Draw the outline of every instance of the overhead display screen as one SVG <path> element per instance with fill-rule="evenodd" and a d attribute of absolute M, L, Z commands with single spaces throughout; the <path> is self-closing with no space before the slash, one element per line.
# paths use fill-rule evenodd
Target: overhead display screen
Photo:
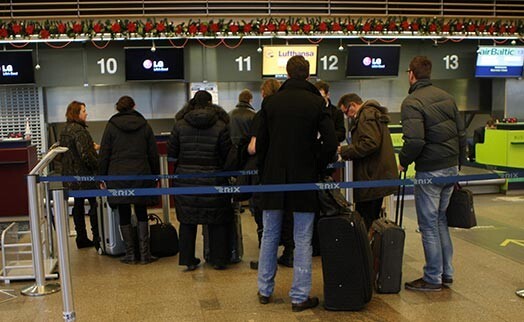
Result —
<path fill-rule="evenodd" d="M 476 77 L 520 77 L 523 75 L 524 55 L 524 47 L 485 46 L 479 46 L 477 52 L 477 56 L 475 74 Z"/>
<path fill-rule="evenodd" d="M 292 56 L 301 55 L 310 63 L 310 76 L 317 76 L 317 57 L 318 45 L 265 45 L 263 49 L 262 73 L 264 77 L 287 78 L 287 73 L 286 68 L 287 62 Z"/>
<path fill-rule="evenodd" d="M 364 78 L 377 77 L 397 77 L 398 75 L 400 52 L 400 45 L 348 45 L 348 52 L 346 70 L 346 77 Z"/>
<path fill-rule="evenodd" d="M 154 52 L 149 48 L 125 48 L 125 76 L 127 81 L 146 81 L 169 80 L 184 80 L 184 64 L 183 49 L 175 48 L 157 48 Z"/>
<path fill-rule="evenodd" d="M 1 69 L 0 78 L 0 85 L 21 84 L 31 84 L 35 83 L 34 76 L 34 72 L 32 56 L 32 51 L 28 50 L 23 51 L 0 51 L 0 65 Z"/>

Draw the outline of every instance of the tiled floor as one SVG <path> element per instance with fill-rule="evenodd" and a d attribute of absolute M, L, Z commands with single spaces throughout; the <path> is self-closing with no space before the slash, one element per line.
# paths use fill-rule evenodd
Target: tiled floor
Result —
<path fill-rule="evenodd" d="M 262 306 L 257 302 L 256 271 L 249 269 L 249 261 L 256 259 L 258 253 L 254 221 L 247 211 L 242 215 L 245 253 L 243 261 L 223 271 L 217 271 L 205 264 L 192 272 L 185 272 L 178 265 L 178 257 L 164 258 L 150 265 L 123 265 L 115 258 L 97 255 L 93 249 L 76 250 L 72 237 L 70 245 L 75 312 L 78 321 L 522 321 L 524 317 L 524 299 L 517 297 L 514 291 L 524 287 L 524 248 L 514 241 L 500 247 L 506 239 L 524 240 L 524 195 L 477 195 L 475 199 L 479 228 L 470 231 L 452 230 L 455 253 L 454 262 L 456 271 L 455 282 L 450 288 L 438 293 L 422 293 L 403 290 L 398 294 L 375 294 L 367 307 L 359 312 L 330 312 L 321 307 L 292 314 L 288 295 L 293 269 L 279 267 L 273 303 Z M 62 293 L 40 297 L 27 297 L 19 295 L 16 299 L 0 304 L 0 321 L 62 321 Z M 415 213 L 412 201 L 407 201 L 404 224 L 407 231 L 403 271 L 405 281 L 420 277 L 423 263 L 423 253 L 419 235 L 416 231 Z M 320 258 L 314 257 L 313 294 L 322 298 L 322 276 Z M 19 290 L 31 282 L 15 282 L 1 287 Z M 197 245 L 197 254 L 202 254 L 202 243 L 200 238 Z"/>

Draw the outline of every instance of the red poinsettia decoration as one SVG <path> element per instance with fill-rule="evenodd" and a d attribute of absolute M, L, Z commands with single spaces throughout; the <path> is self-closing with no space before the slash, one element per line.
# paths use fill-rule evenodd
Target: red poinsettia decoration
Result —
<path fill-rule="evenodd" d="M 41 39 L 48 39 L 50 36 L 50 32 L 48 30 L 44 29 L 42 29 L 39 34 Z"/>
<path fill-rule="evenodd" d="M 59 34 L 65 34 L 67 29 L 66 25 L 63 23 L 59 23 L 57 26 L 57 30 Z"/>
<path fill-rule="evenodd" d="M 489 22 L 485 20 L 430 18 L 421 17 L 413 18 L 404 17 L 370 18 L 364 19 L 334 18 L 324 19 L 320 17 L 279 19 L 271 18 L 236 21 L 232 19 L 228 21 L 216 20 L 192 22 L 192 21 L 174 24 L 166 19 L 157 22 L 153 19 L 139 20 L 108 20 L 104 22 L 78 21 L 50 21 L 42 22 L 26 20 L 14 21 L 0 21 L 0 39 L 27 39 L 38 38 L 43 39 L 65 37 L 75 38 L 82 37 L 104 37 L 105 33 L 110 33 L 113 39 L 125 39 L 129 37 L 149 37 L 153 34 L 164 37 L 196 37 L 202 35 L 220 37 L 222 32 L 231 33 L 238 37 L 257 35 L 278 34 L 288 34 L 321 37 L 325 34 L 335 33 L 340 34 L 376 35 L 386 32 L 390 35 L 411 35 L 416 38 L 422 35 L 461 34 L 465 37 L 475 35 L 491 37 L 512 35 L 524 37 L 524 21 L 520 20 L 495 21 Z"/>
<path fill-rule="evenodd" d="M 72 29 L 74 33 L 81 33 L 83 28 L 82 29 L 82 25 L 80 23 L 77 23 L 73 24 L 73 25 Z"/>
<path fill-rule="evenodd" d="M 121 27 L 119 23 L 117 22 L 116 22 L 111 25 L 111 31 L 114 33 L 120 33 L 121 31 Z"/>
<path fill-rule="evenodd" d="M 161 33 L 165 31 L 166 27 L 164 23 L 162 22 L 158 22 L 156 26 L 156 30 Z"/>
<path fill-rule="evenodd" d="M 97 23 L 93 25 L 93 31 L 96 33 L 101 33 L 103 29 L 103 26 L 99 23 Z"/>
<path fill-rule="evenodd" d="M 27 25 L 25 29 L 25 33 L 28 35 L 32 35 L 34 32 L 35 26 L 31 24 L 29 25 Z"/>

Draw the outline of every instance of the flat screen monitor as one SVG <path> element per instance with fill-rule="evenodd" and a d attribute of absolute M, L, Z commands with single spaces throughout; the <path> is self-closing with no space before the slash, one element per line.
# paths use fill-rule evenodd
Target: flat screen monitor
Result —
<path fill-rule="evenodd" d="M 147 81 L 170 80 L 184 80 L 184 70 L 183 49 L 175 48 L 157 48 L 154 52 L 149 48 L 125 48 L 125 71 L 126 81 Z"/>
<path fill-rule="evenodd" d="M 287 78 L 286 64 L 287 64 L 288 59 L 296 55 L 302 55 L 310 63 L 310 76 L 317 76 L 317 59 L 318 45 L 267 45 L 263 47 L 262 73 L 264 77 Z"/>
<path fill-rule="evenodd" d="M 388 77 L 397 77 L 398 75 L 400 54 L 400 45 L 348 45 L 348 50 L 346 72 L 346 77 L 357 78 Z"/>
<path fill-rule="evenodd" d="M 35 84 L 32 54 L 32 50 L 24 50 L 22 51 L 0 51 L 0 65 L 1 69 L 0 80 L 0 85 L 23 84 Z"/>
<path fill-rule="evenodd" d="M 503 77 L 522 77 L 523 73 L 524 57 L 524 47 L 487 46 L 479 46 L 477 52 L 477 56 L 475 74 L 476 77 L 486 77 L 490 78 Z"/>

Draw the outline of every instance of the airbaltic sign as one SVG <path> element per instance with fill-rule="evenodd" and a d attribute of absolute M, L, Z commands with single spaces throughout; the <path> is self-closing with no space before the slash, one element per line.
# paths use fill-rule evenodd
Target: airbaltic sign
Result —
<path fill-rule="evenodd" d="M 521 77 L 523 73 L 524 55 L 524 47 L 510 47 L 480 46 L 477 51 L 476 77 Z"/>

